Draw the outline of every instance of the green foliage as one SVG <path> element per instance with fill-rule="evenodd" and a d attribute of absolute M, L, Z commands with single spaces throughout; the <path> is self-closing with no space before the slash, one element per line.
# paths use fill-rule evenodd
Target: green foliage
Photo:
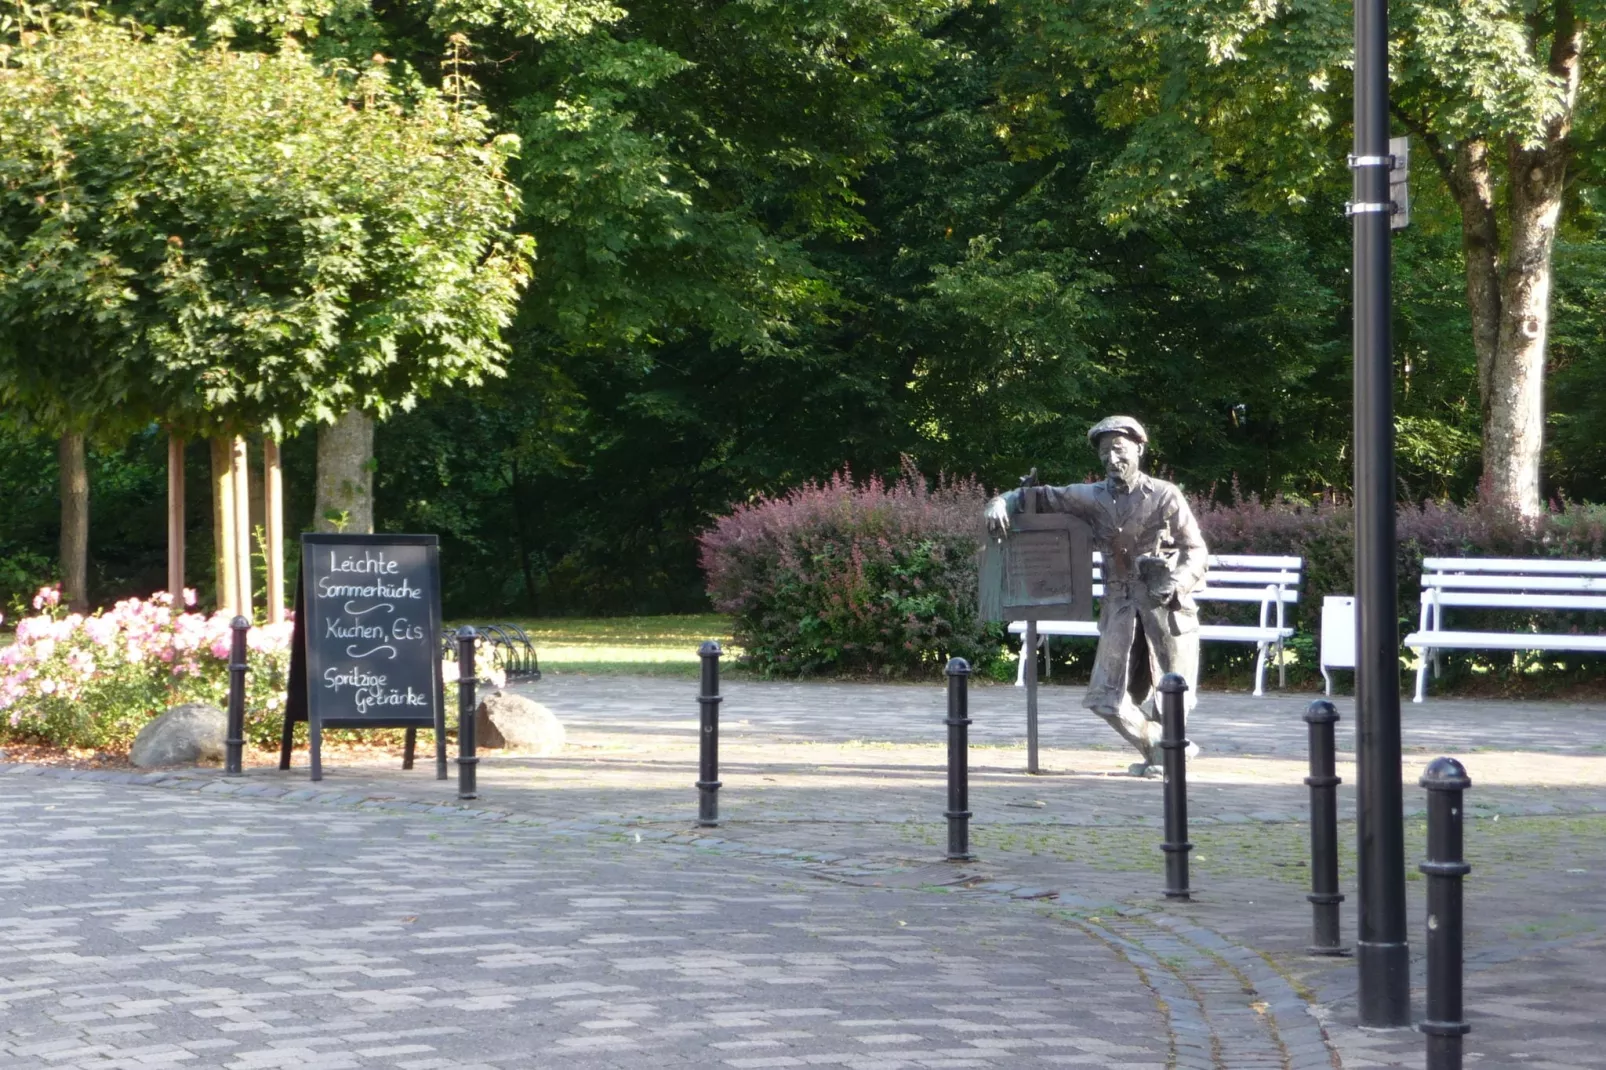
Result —
<path fill-rule="evenodd" d="M 159 514 L 135 508 L 136 488 L 159 495 L 160 455 L 142 438 L 110 469 L 129 429 L 111 418 L 295 423 L 360 403 L 392 414 L 378 429 L 378 526 L 441 534 L 448 611 L 466 616 L 706 609 L 696 536 L 731 505 L 851 470 L 890 473 L 908 455 L 929 478 L 948 471 L 1007 486 L 1032 465 L 1054 480 L 1079 479 L 1094 466 L 1082 429 L 1107 411 L 1135 411 L 1154 432 L 1153 463 L 1192 492 L 1227 502 L 1233 489 L 1304 503 L 1345 491 L 1350 479 L 1349 234 L 1344 218 L 1349 9 L 1200 0 L 1143 7 L 1036 0 L 448 0 L 396 6 L 349 0 L 130 0 L 114 10 L 156 30 L 139 34 L 72 22 L 11 52 L 0 98 L 61 112 L 56 135 L 12 121 L 6 169 L 22 183 L 0 199 L 5 232 L 54 256 L 27 290 L 5 272 L 32 264 L 21 244 L 0 250 L 0 311 L 17 326 L 0 343 L 0 392 L 41 419 L 107 420 L 96 462 L 92 558 L 103 594 L 160 582 Z M 1413 225 L 1394 239 L 1400 498 L 1465 500 L 1476 489 L 1479 417 L 1456 206 L 1432 181 L 1414 182 Z M 1519 18 L 1500 4 L 1463 10 L 1421 0 L 1397 10 L 1397 100 L 1433 130 L 1527 130 L 1547 108 L 1531 56 L 1504 51 Z M 1606 396 L 1603 392 L 1597 122 L 1584 110 L 1557 285 L 1555 431 L 1548 463 L 1557 497 L 1606 496 Z M 24 508 L 0 517 L 0 556 L 25 583 L 54 552 L 50 443 L 31 439 L 0 474 Z M 292 529 L 310 515 L 311 436 L 285 443 Z M 54 193 L 36 187 L 71 133 L 75 212 L 51 216 Z M 534 235 L 542 256 L 504 331 L 517 283 L 513 231 Z M 83 102 L 63 88 L 83 65 Z M 427 393 L 454 377 L 477 386 Z"/>
<path fill-rule="evenodd" d="M 1353 48 L 1352 8 L 1346 3 L 1263 4 L 1241 0 L 1190 0 L 1134 7 L 1109 0 L 1094 0 L 1070 6 L 1050 0 L 1010 0 L 1005 6 L 1021 51 L 1014 69 L 1019 102 L 1010 122 L 1026 128 L 1038 112 L 1078 86 L 1093 85 L 1102 121 L 1131 135 L 1100 176 L 1105 218 L 1124 224 L 1182 207 L 1213 185 L 1245 179 L 1263 206 L 1302 205 L 1320 191 L 1348 188 L 1345 160 Z M 1542 10 L 1500 0 L 1448 5 L 1440 0 L 1417 0 L 1390 5 L 1390 95 L 1397 116 L 1415 131 L 1452 143 L 1474 138 L 1533 145 L 1562 106 L 1562 88 L 1548 67 L 1553 19 L 1581 17 L 1587 26 L 1590 11 L 1565 4 Z"/>
<path fill-rule="evenodd" d="M 484 111 L 461 98 L 467 84 L 458 78 L 441 93 L 413 86 L 402 100 L 380 66 L 339 77 L 324 72 L 289 40 L 274 53 L 238 53 L 84 19 L 54 18 L 38 26 L 14 26 L 0 90 L 0 395 L 49 427 L 156 419 L 183 431 L 285 430 L 359 407 L 382 414 L 447 381 L 477 382 L 500 371 L 501 336 L 525 273 L 525 245 L 510 232 L 518 196 L 502 175 L 516 141 L 488 133 Z"/>

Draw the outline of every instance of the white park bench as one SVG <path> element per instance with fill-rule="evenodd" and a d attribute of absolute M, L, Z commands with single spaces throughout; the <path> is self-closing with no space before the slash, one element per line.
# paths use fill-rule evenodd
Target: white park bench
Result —
<path fill-rule="evenodd" d="M 1445 607 L 1521 610 L 1573 610 L 1606 609 L 1606 562 L 1570 560 L 1425 558 L 1423 565 L 1420 629 L 1404 638 L 1405 645 L 1420 654 L 1414 702 L 1424 702 L 1427 672 L 1431 664 L 1436 676 L 1439 671 L 1437 652 L 1448 649 L 1481 649 L 1520 651 L 1553 650 L 1606 653 L 1606 635 L 1449 630 L 1444 627 Z"/>
<path fill-rule="evenodd" d="M 1285 624 L 1284 605 L 1297 603 L 1302 559 L 1296 556 L 1243 555 L 1209 555 L 1203 584 L 1192 593 L 1197 602 L 1259 603 L 1258 625 L 1202 624 L 1199 630 L 1201 640 L 1252 643 L 1258 646 L 1254 695 L 1264 695 L 1264 671 L 1269 650 L 1278 651 L 1279 687 L 1287 686 L 1282 656 L 1283 642 L 1295 632 Z M 1038 620 L 1037 633 L 1046 649 L 1048 636 L 1098 637 L 1097 621 Z M 1093 554 L 1093 597 L 1102 598 L 1101 566 L 1102 554 Z M 1025 657 L 1028 653 L 1023 649 L 1017 675 L 1017 687 L 1024 684 Z M 1023 634 L 1027 628 L 1024 620 L 1009 623 L 1010 633 Z"/>

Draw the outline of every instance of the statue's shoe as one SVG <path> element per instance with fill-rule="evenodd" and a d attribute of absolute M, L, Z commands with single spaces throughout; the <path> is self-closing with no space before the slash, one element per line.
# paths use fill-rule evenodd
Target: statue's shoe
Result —
<path fill-rule="evenodd" d="M 1128 774 L 1136 777 L 1153 778 L 1158 776 L 1161 771 L 1160 766 L 1145 762 L 1138 762 L 1129 766 Z"/>

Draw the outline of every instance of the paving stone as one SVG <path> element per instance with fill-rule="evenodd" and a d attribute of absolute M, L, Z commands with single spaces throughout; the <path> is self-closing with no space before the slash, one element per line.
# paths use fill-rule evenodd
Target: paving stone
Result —
<path fill-rule="evenodd" d="M 1104 774 L 1125 761 L 1105 726 L 1076 709 L 1079 688 L 1044 689 L 1044 776 L 1023 776 L 1021 692 L 1004 686 L 973 690 L 972 806 L 981 859 L 961 867 L 941 861 L 943 784 L 940 687 L 735 682 L 726 688 L 720 829 L 696 830 L 696 687 L 684 681 L 550 676 L 532 689 L 567 722 L 572 746 L 559 759 L 486 759 L 472 807 L 427 772 L 330 763 L 325 784 L 307 787 L 304 771 L 254 767 L 238 782 L 201 769 L 151 777 L 0 768 L 0 1021 L 0 1067 L 27 1060 L 19 1046 L 61 1041 L 49 1065 L 110 1066 L 190 1055 L 190 1066 L 527 1066 L 532 1052 L 557 1052 L 576 1069 L 726 1065 L 766 1057 L 845 1067 L 988 1066 L 1256 1067 L 1421 1066 L 1421 1036 L 1355 1030 L 1353 963 L 1304 957 L 1309 921 L 1300 874 L 1211 869 L 1197 847 L 1194 902 L 1159 902 L 1158 783 Z M 1434 752 L 1459 753 L 1474 771 L 1469 818 L 1526 820 L 1533 839 L 1482 857 L 1469 821 L 1468 1065 L 1606 1066 L 1595 1009 L 1606 995 L 1605 881 L 1606 764 L 1593 705 L 1435 701 L 1405 708 L 1407 813 L 1420 813 L 1413 770 Z M 1303 697 L 1205 694 L 1189 728 L 1207 750 L 1189 769 L 1197 835 L 1298 837 L 1305 806 Z M 1341 699 L 1340 751 L 1352 749 L 1354 719 Z M 1353 768 L 1342 766 L 1341 811 L 1352 813 Z M 1420 881 L 1409 884 L 1413 924 L 1422 917 Z"/>

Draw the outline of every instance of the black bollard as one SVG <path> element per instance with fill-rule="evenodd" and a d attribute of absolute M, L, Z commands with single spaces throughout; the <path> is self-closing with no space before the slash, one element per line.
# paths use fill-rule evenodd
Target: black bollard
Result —
<path fill-rule="evenodd" d="M 701 662 L 701 689 L 699 697 L 700 727 L 699 778 L 696 784 L 699 793 L 698 826 L 715 828 L 718 824 L 718 804 L 717 793 L 721 786 L 718 768 L 718 711 L 722 700 L 719 691 L 719 661 L 723 650 L 717 641 L 710 640 L 703 643 L 698 652 Z"/>
<path fill-rule="evenodd" d="M 478 636 L 473 626 L 464 626 L 457 633 L 457 650 L 459 705 L 459 756 L 457 760 L 459 774 L 458 799 L 470 800 L 477 798 L 477 762 L 475 736 L 476 707 L 475 650 Z"/>
<path fill-rule="evenodd" d="M 1463 765 L 1451 757 L 1441 757 L 1430 763 L 1419 782 L 1428 792 L 1427 859 L 1418 867 L 1427 878 L 1426 1015 L 1418 1029 L 1427 1036 L 1427 1070 L 1461 1070 L 1463 1037 L 1471 1028 L 1464 1020 L 1463 991 L 1463 878 L 1472 868 L 1464 859 L 1463 793 L 1471 784 Z"/>
<path fill-rule="evenodd" d="M 1309 775 L 1304 779 L 1310 790 L 1311 893 L 1306 897 L 1313 907 L 1313 942 L 1308 949 L 1311 954 L 1333 956 L 1348 954 L 1340 940 L 1340 904 L 1346 899 L 1339 891 L 1337 821 L 1337 787 L 1342 781 L 1336 774 L 1335 724 L 1340 718 L 1334 704 L 1326 700 L 1316 700 L 1309 705 L 1304 717 L 1309 726 Z"/>
<path fill-rule="evenodd" d="M 948 822 L 948 845 L 946 857 L 948 861 L 970 861 L 974 859 L 968 845 L 968 822 L 972 815 L 968 807 L 968 727 L 972 722 L 968 715 L 968 680 L 971 670 L 965 658 L 953 657 L 945 668 L 948 683 L 947 696 L 948 755 L 947 768 L 948 790 L 948 807 L 945 815 Z"/>
<path fill-rule="evenodd" d="M 1166 673 L 1159 683 L 1161 710 L 1165 813 L 1164 817 L 1165 839 L 1162 845 L 1166 863 L 1166 898 L 1190 898 L 1188 854 L 1193 846 L 1187 841 L 1186 750 L 1188 743 L 1185 734 L 1185 695 L 1188 689 L 1186 681 L 1178 674 Z"/>
<path fill-rule="evenodd" d="M 245 694 L 245 678 L 248 670 L 247 655 L 247 639 L 250 623 L 244 616 L 235 616 L 231 622 L 232 640 L 225 748 L 225 776 L 240 776 L 243 771 L 243 745 Z"/>

